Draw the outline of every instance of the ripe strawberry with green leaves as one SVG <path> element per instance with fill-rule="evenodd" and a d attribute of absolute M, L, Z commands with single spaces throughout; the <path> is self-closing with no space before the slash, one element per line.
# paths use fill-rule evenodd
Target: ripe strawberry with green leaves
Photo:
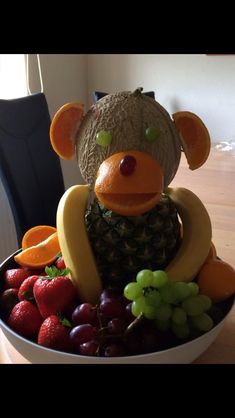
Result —
<path fill-rule="evenodd" d="M 13 269 L 9 269 L 5 271 L 4 275 L 4 279 L 6 287 L 7 288 L 15 288 L 19 289 L 19 288 L 24 280 L 35 273 L 33 271 L 22 268 L 17 268 Z"/>
<path fill-rule="evenodd" d="M 18 291 L 18 297 L 20 301 L 25 300 L 31 301 L 32 302 L 35 300 L 33 292 L 33 288 L 35 283 L 39 278 L 41 276 L 35 275 L 31 275 L 33 276 L 30 276 L 26 279 L 23 282 L 20 287 Z"/>
<path fill-rule="evenodd" d="M 69 334 L 70 334 L 71 326 L 70 322 L 66 319 L 56 315 L 51 315 L 45 319 L 41 325 L 38 335 L 38 344 L 50 348 L 67 352 L 72 351 L 72 346 Z"/>
<path fill-rule="evenodd" d="M 38 308 L 29 301 L 24 300 L 16 304 L 13 308 L 7 321 L 8 325 L 15 331 L 19 334 L 27 338 L 35 338 L 37 335 L 41 325 L 43 321 L 43 319 L 39 312 Z"/>
<path fill-rule="evenodd" d="M 54 266 L 50 267 L 46 267 L 45 270 L 48 276 L 40 277 L 35 283 L 33 289 L 34 296 L 39 310 L 44 319 L 51 315 L 61 312 L 77 297 L 77 293 L 75 288 L 72 282 L 68 276 L 69 272 L 69 269 L 59 270 Z"/>

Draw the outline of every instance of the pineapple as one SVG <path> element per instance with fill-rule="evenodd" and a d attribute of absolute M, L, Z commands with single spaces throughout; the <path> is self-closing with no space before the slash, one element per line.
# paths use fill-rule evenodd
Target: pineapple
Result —
<path fill-rule="evenodd" d="M 90 242 L 97 262 L 97 266 L 102 280 L 105 287 L 109 286 L 121 289 L 130 281 L 135 279 L 137 272 L 142 269 L 164 269 L 169 262 L 173 257 L 179 247 L 180 241 L 180 224 L 175 206 L 167 195 L 162 194 L 161 200 L 153 209 L 139 216 L 122 216 L 107 209 L 95 198 L 94 201 L 87 210 L 85 218 Z"/>

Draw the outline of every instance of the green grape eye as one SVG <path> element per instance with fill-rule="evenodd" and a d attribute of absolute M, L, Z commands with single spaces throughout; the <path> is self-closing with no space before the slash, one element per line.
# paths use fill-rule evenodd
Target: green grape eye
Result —
<path fill-rule="evenodd" d="M 110 145 L 112 141 L 112 135 L 111 133 L 107 131 L 101 130 L 96 135 L 96 143 L 101 146 L 104 147 L 106 147 Z"/>
<path fill-rule="evenodd" d="M 145 131 L 145 138 L 149 141 L 147 142 L 151 142 L 151 143 L 158 139 L 160 135 L 160 130 L 158 128 L 152 127 L 148 127 Z"/>

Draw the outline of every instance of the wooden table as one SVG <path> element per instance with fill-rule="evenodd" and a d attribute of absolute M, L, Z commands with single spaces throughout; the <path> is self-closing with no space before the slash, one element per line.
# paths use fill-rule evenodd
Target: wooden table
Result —
<path fill-rule="evenodd" d="M 184 187 L 189 189 L 195 193 L 203 202 L 207 209 L 212 223 L 212 239 L 217 251 L 219 257 L 230 264 L 235 268 L 235 149 L 228 151 L 222 151 L 219 145 L 212 147 L 209 157 L 205 164 L 200 168 L 193 171 L 189 169 L 183 153 L 182 156 L 180 166 L 176 175 L 171 184 L 172 187 Z"/>
<path fill-rule="evenodd" d="M 171 185 L 174 187 L 185 187 L 193 191 L 204 203 L 209 213 L 212 224 L 212 239 L 217 251 L 218 256 L 235 268 L 235 149 L 229 149 L 227 145 L 222 143 L 213 146 L 207 161 L 202 167 L 194 171 L 189 170 L 184 155 L 182 157 L 180 167 Z M 198 364 L 220 363 L 221 364 L 235 364 L 235 306 L 234 306 L 221 332 L 213 344 L 193 363 Z"/>
<path fill-rule="evenodd" d="M 193 171 L 188 169 L 185 157 L 182 155 L 180 167 L 171 185 L 173 187 L 184 187 L 188 188 L 198 195 L 205 205 L 211 218 L 213 235 L 213 242 L 216 248 L 219 257 L 230 264 L 235 268 L 235 149 L 227 150 L 223 143 L 212 147 L 210 155 L 206 163 L 200 169 Z M 235 364 L 235 305 L 226 321 L 224 326 L 221 332 L 215 341 L 193 364 Z M 29 363 L 19 355 L 14 350 L 5 340 L 0 331 L 0 363 L 11 363 L 8 351 L 14 353 L 14 361 L 18 363 Z"/>
<path fill-rule="evenodd" d="M 30 364 L 27 360 L 20 355 L 8 341 L 5 337 L 1 330 L 0 331 L 0 364 Z"/>

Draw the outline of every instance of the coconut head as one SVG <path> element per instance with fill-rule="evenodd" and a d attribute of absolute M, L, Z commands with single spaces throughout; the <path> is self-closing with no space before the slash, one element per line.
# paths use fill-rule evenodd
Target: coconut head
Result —
<path fill-rule="evenodd" d="M 158 161 L 163 171 L 164 187 L 169 185 L 176 173 L 179 165 L 181 154 L 181 143 L 178 131 L 173 121 L 167 111 L 158 103 L 153 99 L 141 93 L 141 88 L 133 92 L 123 92 L 107 95 L 101 99 L 89 109 L 82 121 L 75 140 L 76 154 L 77 162 L 84 180 L 93 187 L 96 179 L 96 175 L 101 163 L 113 154 L 130 150 L 137 150 L 151 155 L 154 159 Z M 110 145 L 104 147 L 97 143 L 97 134 L 102 131 L 108 132 L 111 136 L 111 141 Z"/>
<path fill-rule="evenodd" d="M 207 160 L 210 149 L 210 138 L 208 130 L 200 118 L 194 113 L 187 111 L 179 111 L 171 116 L 154 98 L 142 93 L 142 87 L 132 92 L 127 91 L 106 95 L 99 100 L 84 115 L 84 107 L 80 102 L 67 103 L 57 111 L 52 121 L 50 132 L 51 143 L 53 148 L 62 159 L 70 159 L 76 157 L 83 178 L 94 190 L 99 200 L 104 206 L 121 214 L 135 215 L 135 206 L 138 213 L 143 209 L 149 210 L 158 202 L 162 193 L 172 181 L 176 173 L 180 162 L 181 152 L 184 151 L 191 171 L 197 169 Z M 127 209 L 119 211 L 120 206 L 126 206 Z"/>

